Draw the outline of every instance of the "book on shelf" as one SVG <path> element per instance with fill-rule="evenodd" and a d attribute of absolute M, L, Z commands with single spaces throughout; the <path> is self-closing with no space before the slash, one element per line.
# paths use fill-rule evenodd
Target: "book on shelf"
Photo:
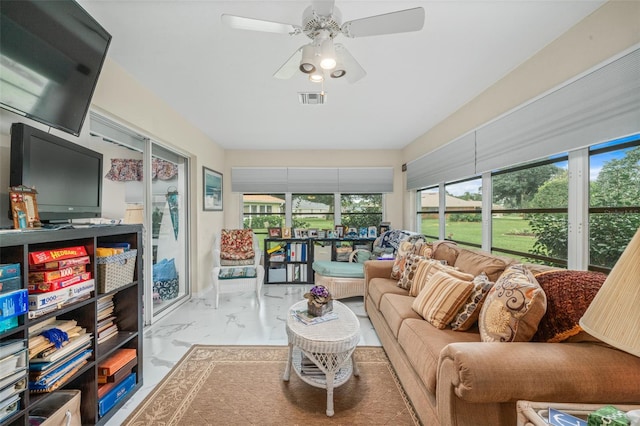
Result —
<path fill-rule="evenodd" d="M 31 365 L 42 363 L 54 362 L 72 353 L 78 349 L 87 345 L 90 345 L 92 334 L 90 333 L 86 333 L 70 338 L 61 348 L 56 348 L 52 351 L 46 351 L 46 353 L 42 353 L 37 355 L 31 359 Z"/>
<path fill-rule="evenodd" d="M 100 362 L 98 366 L 98 375 L 109 376 L 113 374 L 137 356 L 136 349 L 130 348 L 119 348 L 111 355 L 106 359 Z"/>
<path fill-rule="evenodd" d="M 98 400 L 99 416 L 102 417 L 127 395 L 136 385 L 136 373 L 131 373 L 129 376 L 112 388 Z M 105 384 L 104 386 L 109 386 L 109 384 Z"/>
<path fill-rule="evenodd" d="M 337 313 L 334 311 L 329 312 L 321 316 L 313 316 L 306 310 L 293 310 L 293 316 L 303 323 L 307 325 L 311 325 L 318 324 L 337 319 L 338 317 Z"/>
<path fill-rule="evenodd" d="M 14 354 L 19 351 L 26 348 L 26 341 L 23 339 L 13 339 L 0 342 L 0 360 L 5 358 L 6 356 Z"/>
<path fill-rule="evenodd" d="M 130 361 L 124 366 L 118 370 L 113 374 L 108 376 L 102 375 L 98 375 L 98 383 L 101 384 L 112 383 L 117 384 L 129 375 L 137 364 L 137 357 Z"/>
<path fill-rule="evenodd" d="M 98 342 L 99 344 L 118 334 L 118 327 L 115 323 L 113 325 L 98 334 Z"/>
<path fill-rule="evenodd" d="M 44 391 L 52 388 L 53 385 L 62 385 L 64 382 L 59 381 L 68 379 L 69 373 L 77 371 L 81 366 L 86 364 L 92 353 L 91 349 L 87 349 L 79 352 L 68 358 L 63 363 L 59 364 L 54 368 L 42 371 L 32 371 L 29 375 L 29 389 L 33 391 Z"/>
<path fill-rule="evenodd" d="M 301 354 L 301 367 L 300 371 L 303 375 L 319 377 L 326 375 L 313 361 L 306 356 L 307 355 Z"/>
<path fill-rule="evenodd" d="M 0 264 L 0 279 L 5 279 L 9 278 L 20 277 L 21 273 L 20 274 L 21 268 L 20 263 L 13 263 L 9 264 Z"/>

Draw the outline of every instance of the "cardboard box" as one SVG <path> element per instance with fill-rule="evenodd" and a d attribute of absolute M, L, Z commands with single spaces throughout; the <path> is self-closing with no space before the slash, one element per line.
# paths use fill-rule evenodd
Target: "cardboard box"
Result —
<path fill-rule="evenodd" d="M 19 263 L 13 263 L 11 264 L 0 264 L 0 279 L 4 279 L 16 277 L 21 277 L 20 271 L 21 271 Z"/>
<path fill-rule="evenodd" d="M 30 311 L 46 308 L 47 307 L 61 304 L 72 298 L 81 296 L 94 290 L 95 286 L 95 280 L 91 279 L 84 282 L 81 282 L 59 290 L 44 293 L 30 294 L 28 296 L 28 306 Z"/>
<path fill-rule="evenodd" d="M 0 292 L 6 293 L 7 292 L 18 290 L 22 288 L 22 278 L 19 276 L 13 277 L 0 279 Z"/>
<path fill-rule="evenodd" d="M 11 318 L 23 314 L 27 312 L 28 300 L 28 291 L 24 289 L 14 291 L 5 293 L 0 293 L 0 320 Z"/>

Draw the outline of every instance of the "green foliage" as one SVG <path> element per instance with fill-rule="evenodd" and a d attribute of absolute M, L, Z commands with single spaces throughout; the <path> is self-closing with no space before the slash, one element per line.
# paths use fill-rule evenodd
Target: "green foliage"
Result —
<path fill-rule="evenodd" d="M 342 224 L 347 228 L 352 227 L 359 229 L 361 227 L 378 226 L 382 220 L 382 213 L 372 213 L 362 214 L 348 213 L 346 214 L 342 214 L 341 219 Z"/>
<path fill-rule="evenodd" d="M 453 213 L 448 215 L 448 220 L 452 222 L 481 222 L 482 218 L 481 214 L 456 213 Z"/>
<path fill-rule="evenodd" d="M 552 164 L 520 170 L 516 172 L 497 175 L 493 177 L 492 184 L 493 197 L 494 203 L 502 205 L 506 208 L 528 208 L 533 197 L 541 186 L 551 178 L 564 170 L 559 167 Z"/>
<path fill-rule="evenodd" d="M 284 222 L 284 215 L 252 215 L 250 216 L 245 216 L 243 220 L 243 227 L 246 229 L 250 228 L 255 229 L 265 229 L 269 227 L 282 227 Z"/>
<path fill-rule="evenodd" d="M 568 205 L 568 172 L 563 170 L 540 186 L 530 203 L 530 208 L 566 208 Z"/>
<path fill-rule="evenodd" d="M 567 216 L 564 214 L 532 214 L 529 218 L 530 226 L 536 238 L 531 253 L 558 259 L 567 259 L 568 235 L 568 227 Z"/>
<path fill-rule="evenodd" d="M 633 236 L 640 226 L 640 214 L 595 214 L 590 216 L 590 263 L 608 267 L 613 267 Z"/>
<path fill-rule="evenodd" d="M 640 146 L 627 151 L 625 157 L 618 159 L 613 159 L 604 164 L 600 172 L 596 181 L 592 183 L 590 190 L 591 194 L 591 206 L 596 207 L 605 207 L 636 206 L 640 205 Z"/>

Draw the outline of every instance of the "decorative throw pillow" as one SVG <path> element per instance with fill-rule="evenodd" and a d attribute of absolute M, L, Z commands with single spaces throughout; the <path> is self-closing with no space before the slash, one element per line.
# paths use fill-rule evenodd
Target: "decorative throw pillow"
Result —
<path fill-rule="evenodd" d="M 443 329 L 447 326 L 472 292 L 474 286 L 472 282 L 460 280 L 442 271 L 439 271 L 434 274 L 415 299 L 412 304 L 412 309 L 422 316 L 422 317 L 436 328 Z"/>
<path fill-rule="evenodd" d="M 252 229 L 221 229 L 220 250 L 221 250 L 220 259 L 237 260 L 242 260 L 253 259 L 255 255 L 253 247 L 253 233 Z"/>
<path fill-rule="evenodd" d="M 414 279 L 417 266 L 419 261 L 424 259 L 424 257 L 412 254 L 408 254 L 406 258 L 404 266 L 404 270 L 401 277 L 398 282 L 398 286 L 407 290 L 411 288 Z"/>
<path fill-rule="evenodd" d="M 523 264 L 514 264 L 507 268 L 497 281 L 493 288 L 489 292 L 481 309 L 479 320 L 479 328 L 482 341 L 489 342 L 499 341 L 504 342 L 530 341 L 537 329 L 538 325 L 546 310 L 546 295 L 531 272 Z"/>
<path fill-rule="evenodd" d="M 429 281 L 434 274 L 439 271 L 448 273 L 450 275 L 464 281 L 470 281 L 474 279 L 473 275 L 465 273 L 456 269 L 453 267 L 442 264 L 440 261 L 431 259 L 426 259 L 419 262 L 417 266 L 414 278 L 410 289 L 409 290 L 409 295 L 416 297 L 422 289 Z"/>
<path fill-rule="evenodd" d="M 488 293 L 494 285 L 494 282 L 490 281 L 485 273 L 482 273 L 473 279 L 474 288 L 472 292 L 465 303 L 456 315 L 452 321 L 451 326 L 454 331 L 466 331 L 474 325 L 478 319 L 481 308 Z"/>
<path fill-rule="evenodd" d="M 407 256 L 405 255 L 403 256 L 396 256 L 396 257 L 392 266 L 391 275 L 391 279 L 398 280 L 400 280 L 402 276 L 405 269 L 406 259 L 407 261 Z"/>
<path fill-rule="evenodd" d="M 413 254 L 425 257 L 426 258 L 430 258 L 431 252 L 430 247 L 424 240 L 420 239 L 413 242 L 406 240 L 399 243 L 390 278 L 400 280 L 404 272 L 407 256 Z"/>
<path fill-rule="evenodd" d="M 582 330 L 579 324 L 579 320 L 583 315 L 606 279 L 606 274 L 598 272 L 565 270 L 557 270 L 534 275 L 547 296 L 547 312 L 540 322 L 538 329 L 532 340 L 536 341 L 556 343 L 564 341 L 579 334 Z"/>

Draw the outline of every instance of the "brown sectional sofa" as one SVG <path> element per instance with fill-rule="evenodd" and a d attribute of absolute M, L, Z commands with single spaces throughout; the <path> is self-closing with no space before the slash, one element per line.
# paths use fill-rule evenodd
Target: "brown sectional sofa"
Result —
<path fill-rule="evenodd" d="M 435 328 L 412 309 L 413 297 L 390 277 L 393 262 L 373 260 L 365 262 L 365 308 L 391 362 L 421 421 L 426 425 L 516 425 L 516 401 L 521 400 L 587 403 L 640 404 L 640 359 L 587 337 L 578 343 L 503 342 L 482 342 L 477 327 L 465 332 Z M 480 252 L 470 253 L 465 251 L 459 263 L 457 258 L 461 251 L 456 245 L 441 244 L 432 256 L 437 259 L 444 259 L 461 270 L 476 275 L 482 264 L 487 265 L 486 273 L 495 279 L 512 260 Z M 540 272 L 539 266 L 528 265 L 534 272 Z M 463 257 L 474 257 L 480 255 L 471 262 Z"/>

